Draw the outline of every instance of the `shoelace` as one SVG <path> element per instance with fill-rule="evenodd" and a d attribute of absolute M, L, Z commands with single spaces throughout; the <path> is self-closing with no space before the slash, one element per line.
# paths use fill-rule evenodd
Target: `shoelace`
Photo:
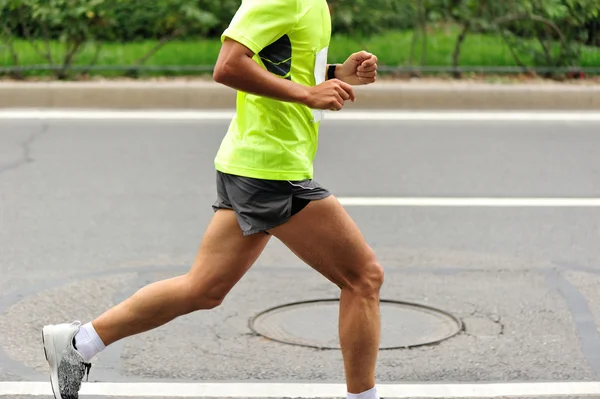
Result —
<path fill-rule="evenodd" d="M 92 365 L 91 363 L 83 363 L 83 364 L 85 368 L 86 382 L 89 380 L 89 375 Z"/>

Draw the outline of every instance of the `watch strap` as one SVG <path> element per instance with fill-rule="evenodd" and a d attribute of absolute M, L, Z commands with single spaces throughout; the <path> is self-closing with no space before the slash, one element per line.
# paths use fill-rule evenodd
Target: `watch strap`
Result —
<path fill-rule="evenodd" d="M 328 80 L 335 79 L 335 73 L 337 65 L 336 64 L 332 64 L 328 66 L 327 73 L 327 78 Z"/>

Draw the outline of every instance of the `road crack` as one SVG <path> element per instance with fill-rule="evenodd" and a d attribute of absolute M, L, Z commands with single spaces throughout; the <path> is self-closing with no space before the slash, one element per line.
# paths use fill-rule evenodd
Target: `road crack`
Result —
<path fill-rule="evenodd" d="M 499 313 L 495 312 L 486 312 L 476 308 L 470 312 L 467 317 L 463 318 L 463 322 L 465 323 L 464 330 L 465 335 L 474 337 L 487 336 L 501 336 L 505 334 L 505 325 Z"/>
<path fill-rule="evenodd" d="M 21 151 L 21 157 L 15 161 L 4 165 L 0 165 L 0 174 L 13 170 L 15 170 L 26 164 L 35 162 L 35 159 L 31 156 L 32 148 L 35 142 L 47 132 L 49 127 L 47 124 L 44 124 L 40 130 L 28 136 L 24 141 L 20 143 Z"/>

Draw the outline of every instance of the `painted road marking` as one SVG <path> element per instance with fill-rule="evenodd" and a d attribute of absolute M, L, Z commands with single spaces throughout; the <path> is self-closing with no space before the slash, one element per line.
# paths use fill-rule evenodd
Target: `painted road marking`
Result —
<path fill-rule="evenodd" d="M 340 112 L 327 112 L 325 122 L 330 121 L 440 121 L 488 121 L 555 122 L 563 121 L 570 122 L 600 122 L 600 112 L 494 112 L 453 112 L 385 111 L 361 111 L 345 110 Z M 229 120 L 235 115 L 233 110 L 197 111 L 177 110 L 173 111 L 163 110 L 128 110 L 124 111 L 102 110 L 17 109 L 5 109 L 0 111 L 0 120 L 31 120 L 35 119 L 48 120 L 139 120 L 143 121 L 156 120 Z"/>
<path fill-rule="evenodd" d="M 380 207 L 385 206 L 389 207 L 393 206 L 404 207 L 600 207 L 600 198 L 484 198 L 454 197 L 448 198 L 422 197 L 339 197 L 338 200 L 345 206 L 363 206 Z"/>
<path fill-rule="evenodd" d="M 83 382 L 81 395 L 93 396 L 143 397 L 252 398 L 344 398 L 347 391 L 344 384 L 263 383 L 89 383 Z M 600 382 L 542 382 L 538 383 L 490 383 L 466 384 L 378 384 L 378 393 L 384 398 L 483 398 L 506 397 L 524 397 L 600 395 Z M 0 382 L 0 395 L 45 396 L 53 396 L 49 382 Z"/>

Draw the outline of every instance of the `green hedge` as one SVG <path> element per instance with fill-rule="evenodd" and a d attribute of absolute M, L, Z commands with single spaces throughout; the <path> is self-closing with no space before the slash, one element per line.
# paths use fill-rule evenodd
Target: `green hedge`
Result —
<path fill-rule="evenodd" d="M 173 35 L 191 37 L 218 37 L 228 24 L 242 0 L 164 0 L 142 1 L 120 0 L 0 0 L 0 24 L 3 36 L 12 35 L 22 38 L 68 39 L 69 35 L 108 41 L 125 42 L 152 39 L 160 39 Z M 412 29 L 425 23 L 444 21 L 467 23 L 477 30 L 490 30 L 499 18 L 514 16 L 513 20 L 503 22 L 503 28 L 520 37 L 535 37 L 541 33 L 558 38 L 563 34 L 574 40 L 590 45 L 600 45 L 600 0 L 508 0 L 498 1 L 476 0 L 329 0 L 334 30 L 338 34 L 370 36 L 392 29 L 403 30 Z M 536 20 L 522 17 L 533 15 L 540 17 Z"/>
<path fill-rule="evenodd" d="M 52 39 L 58 39 L 63 33 L 63 29 L 71 25 L 87 24 L 93 27 L 101 27 L 96 33 L 95 37 L 102 40 L 131 41 L 162 38 L 171 34 L 177 29 L 185 30 L 185 34 L 190 37 L 199 36 L 218 37 L 227 26 L 241 3 L 241 0 L 164 0 L 144 1 L 117 0 L 0 0 L 0 23 L 22 39 L 31 34 L 36 38 L 44 38 L 46 34 Z M 334 29 L 337 33 L 371 35 L 393 28 L 409 28 L 413 25 L 414 9 L 409 0 L 330 0 L 330 7 L 332 11 Z"/>
<path fill-rule="evenodd" d="M 427 65 L 429 32 L 440 26 L 458 27 L 459 31 L 452 54 L 452 64 L 457 67 L 461 62 L 463 44 L 470 35 L 485 34 L 498 36 L 510 48 L 516 64 L 523 67 L 568 67 L 581 65 L 583 46 L 600 46 L 600 0 L 329 0 L 335 34 L 363 40 L 391 31 L 413 31 L 409 59 L 411 64 Z M 10 55 L 13 65 L 22 65 L 19 53 L 22 47 L 14 45 L 20 40 L 27 40 L 46 65 L 61 66 L 55 75 L 60 78 L 67 78 L 69 68 L 84 51 L 88 52 L 91 45 L 96 49 L 90 64 L 95 64 L 107 43 L 155 42 L 148 52 L 136 59 L 131 66 L 133 70 L 144 64 L 172 40 L 194 40 L 219 37 L 240 5 L 241 0 L 163 0 L 143 1 L 121 0 L 0 0 L 0 49 Z M 57 47 L 65 50 L 56 52 Z"/>

